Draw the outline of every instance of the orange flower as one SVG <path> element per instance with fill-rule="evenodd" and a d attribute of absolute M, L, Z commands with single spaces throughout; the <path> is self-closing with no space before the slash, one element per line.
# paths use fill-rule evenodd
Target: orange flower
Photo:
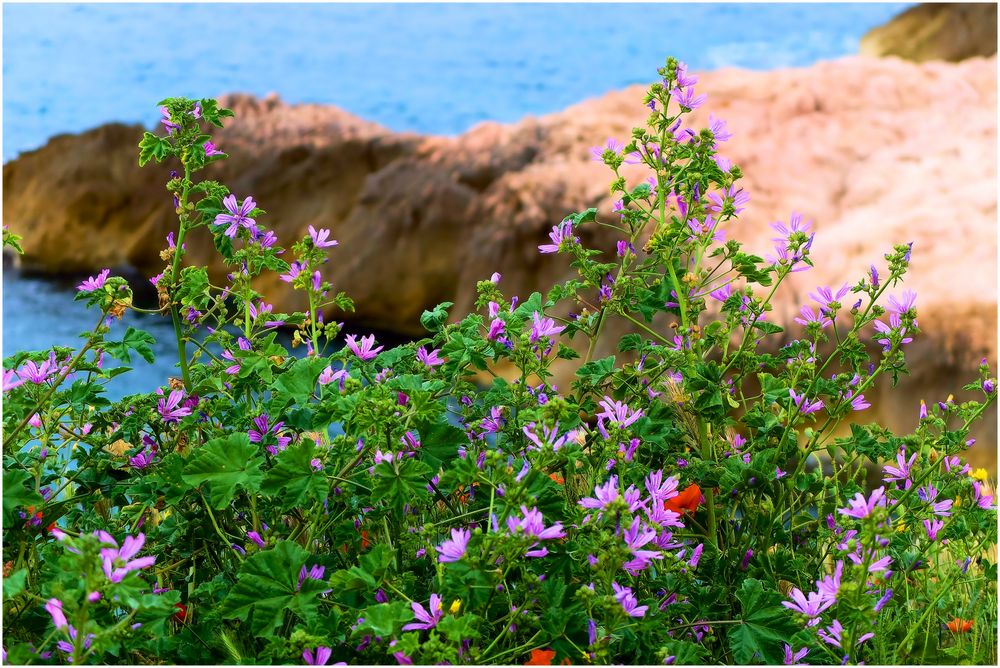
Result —
<path fill-rule="evenodd" d="M 361 545 L 362 550 L 368 549 L 371 545 L 369 533 L 367 530 L 363 530 L 361 533 L 362 538 Z"/>
<path fill-rule="evenodd" d="M 533 649 L 529 660 L 523 665 L 551 665 L 556 653 L 554 650 L 546 649 Z M 573 665 L 569 659 L 569 658 L 564 658 L 560 665 Z"/>
<path fill-rule="evenodd" d="M 663 502 L 665 509 L 680 513 L 687 512 L 694 512 L 704 500 L 700 487 L 693 483 L 676 496 Z"/>
<path fill-rule="evenodd" d="M 559 485 L 563 485 L 565 481 L 562 475 L 557 472 L 549 474 L 549 476 L 555 483 Z"/>
<path fill-rule="evenodd" d="M 970 631 L 973 626 L 973 620 L 966 620 L 959 618 L 955 618 L 946 624 L 948 629 L 955 633 L 965 633 Z"/>

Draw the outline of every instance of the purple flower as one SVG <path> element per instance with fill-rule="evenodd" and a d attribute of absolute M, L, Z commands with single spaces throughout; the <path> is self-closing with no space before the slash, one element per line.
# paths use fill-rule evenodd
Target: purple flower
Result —
<path fill-rule="evenodd" d="M 657 531 L 647 525 L 643 526 L 640 517 L 635 517 L 630 527 L 623 532 L 623 536 L 625 543 L 632 555 L 632 559 L 623 564 L 622 568 L 634 576 L 649 566 L 652 559 L 662 559 L 663 555 L 658 551 L 641 549 L 657 537 Z"/>
<path fill-rule="evenodd" d="M 865 400 L 864 394 L 854 396 L 853 392 L 848 392 L 845 397 L 845 400 L 850 400 L 850 405 L 854 411 L 861 411 L 868 408 L 872 405 Z"/>
<path fill-rule="evenodd" d="M 886 482 L 904 482 L 904 489 L 908 489 L 913 485 L 910 479 L 911 469 L 919 453 L 914 453 L 907 462 L 905 455 L 905 447 L 896 454 L 897 467 L 887 463 L 883 468 L 885 475 L 883 479 Z"/>
<path fill-rule="evenodd" d="M 834 600 L 829 599 L 818 592 L 811 592 L 807 595 L 797 588 L 793 588 L 789 594 L 793 601 L 783 601 L 782 605 L 794 611 L 811 618 L 810 626 L 818 622 L 817 617 L 824 611 L 833 605 Z"/>
<path fill-rule="evenodd" d="M 214 224 L 219 225 L 228 225 L 224 235 L 234 239 L 240 226 L 248 229 L 252 232 L 256 230 L 256 222 L 248 216 L 256 207 L 256 203 L 251 196 L 246 197 L 242 203 L 238 205 L 235 195 L 231 194 L 223 198 L 223 205 L 229 213 L 218 214 L 215 219 Z"/>
<path fill-rule="evenodd" d="M 429 606 L 429 612 L 423 606 L 415 601 L 410 604 L 414 615 L 419 621 L 404 625 L 402 631 L 415 630 L 427 630 L 435 627 L 438 622 L 443 617 L 442 600 L 440 596 L 432 593 L 430 596 Z"/>
<path fill-rule="evenodd" d="M 444 364 L 445 360 L 441 359 L 438 355 L 441 349 L 434 349 L 429 352 L 427 351 L 426 347 L 422 347 L 417 350 L 416 356 L 418 361 L 429 367 L 432 367 Z"/>
<path fill-rule="evenodd" d="M 126 536 L 120 549 L 110 534 L 101 532 L 102 543 L 113 545 L 115 547 L 106 547 L 101 549 L 102 566 L 105 574 L 112 583 L 120 583 L 129 572 L 149 567 L 155 563 L 156 557 L 152 556 L 134 558 L 144 545 L 145 537 L 143 533 L 139 533 L 136 537 Z"/>
<path fill-rule="evenodd" d="M 814 293 L 809 293 L 809 297 L 815 301 L 826 311 L 832 302 L 837 302 L 849 293 L 850 289 L 848 285 L 844 284 L 834 295 L 831 288 L 824 286 L 819 286 Z"/>
<path fill-rule="evenodd" d="M 160 108 L 162 119 L 161 117 L 161 122 L 167 130 L 168 135 L 181 128 L 179 124 L 172 122 L 170 112 L 166 106 L 161 106 Z"/>
<path fill-rule="evenodd" d="M 183 390 L 173 390 L 168 397 L 159 399 L 157 409 L 162 418 L 165 423 L 174 423 L 179 422 L 180 418 L 185 417 L 191 414 L 191 409 L 185 406 L 179 406 L 184 395 Z M 162 395 L 162 389 L 158 389 L 158 393 Z"/>
<path fill-rule="evenodd" d="M 814 312 L 811 306 L 807 305 L 803 305 L 800 312 L 803 317 L 797 317 L 793 320 L 801 325 L 806 326 L 814 322 L 819 324 L 822 330 L 832 325 L 832 320 L 823 313 L 822 309 L 818 312 Z"/>
<path fill-rule="evenodd" d="M 68 626 L 68 623 L 62 608 L 62 603 L 59 599 L 51 598 L 45 605 L 45 609 L 52 617 L 54 625 L 58 629 Z"/>
<path fill-rule="evenodd" d="M 618 154 L 623 148 L 625 145 L 613 138 L 608 138 L 604 147 L 599 146 L 591 148 L 591 152 L 593 156 L 593 160 L 597 162 L 604 162 L 604 154 L 609 151 Z"/>
<path fill-rule="evenodd" d="M 972 484 L 974 489 L 974 496 L 973 500 L 976 504 L 979 507 L 986 510 L 993 510 L 994 508 L 992 504 L 994 497 L 991 495 L 984 493 L 981 485 L 979 481 L 973 480 Z"/>
<path fill-rule="evenodd" d="M 585 508 L 594 509 L 604 509 L 618 498 L 618 475 L 612 475 L 604 484 L 595 486 L 594 490 L 595 496 L 582 499 L 577 503 Z"/>
<path fill-rule="evenodd" d="M 316 230 L 311 224 L 308 229 L 314 246 L 317 248 L 321 248 L 337 246 L 340 243 L 336 240 L 327 240 L 330 234 L 330 230 L 323 228 Z"/>
<path fill-rule="evenodd" d="M 334 372 L 331 366 L 327 366 L 319 376 L 318 381 L 320 385 L 326 385 L 336 381 L 338 383 L 340 391 L 343 391 L 345 387 L 345 382 L 350 376 L 346 370 L 342 369 Z"/>
<path fill-rule="evenodd" d="M 732 203 L 734 213 L 738 214 L 745 210 L 747 204 L 750 200 L 750 196 L 742 188 L 737 189 L 732 185 L 724 190 L 722 195 L 715 193 L 708 193 L 708 199 L 713 203 L 709 210 L 720 214 L 724 212 L 726 202 Z"/>
<path fill-rule="evenodd" d="M 807 655 L 809 651 L 808 647 L 804 647 L 793 653 L 791 646 L 786 643 L 784 646 L 784 656 L 783 665 L 809 665 L 798 663 Z"/>
<path fill-rule="evenodd" d="M 280 281 L 291 283 L 302 271 L 306 269 L 306 264 L 297 261 L 293 261 L 289 266 L 289 270 L 288 273 L 279 275 Z"/>
<path fill-rule="evenodd" d="M 891 313 L 895 313 L 901 315 L 914 308 L 917 293 L 911 290 L 904 290 L 899 300 L 894 296 L 889 297 L 888 309 Z"/>
<path fill-rule="evenodd" d="M 889 601 L 893 596 L 893 589 L 887 589 L 885 593 L 874 606 L 874 611 L 879 612 Z"/>
<path fill-rule="evenodd" d="M 804 395 L 797 395 L 794 390 L 790 388 L 789 393 L 794 405 L 799 409 L 801 414 L 804 415 L 810 414 L 818 411 L 822 409 L 824 405 L 822 400 L 817 400 L 813 402 L 809 402 Z"/>
<path fill-rule="evenodd" d="M 697 546 L 696 546 L 692 552 L 692 555 L 688 563 L 689 567 L 693 568 L 697 567 L 703 552 L 704 548 L 704 543 L 701 543 Z"/>
<path fill-rule="evenodd" d="M 297 590 L 300 590 L 302 585 L 306 579 L 310 579 L 322 582 L 325 571 L 325 567 L 315 564 L 308 571 L 304 565 L 301 567 L 298 579 Z"/>
<path fill-rule="evenodd" d="M 838 513 L 859 519 L 867 517 L 873 512 L 876 506 L 884 506 L 886 502 L 884 495 L 885 491 L 885 487 L 879 487 L 871 493 L 870 497 L 867 500 L 862 493 L 856 493 L 855 497 L 848 501 L 850 507 L 838 509 Z"/>
<path fill-rule="evenodd" d="M 817 589 L 820 596 L 825 599 L 835 602 L 837 598 L 841 584 L 844 566 L 844 562 L 838 559 L 833 575 L 823 577 L 816 582 Z"/>
<path fill-rule="evenodd" d="M 563 241 L 567 241 L 574 244 L 578 239 L 573 235 L 573 224 L 571 220 L 565 220 L 553 227 L 549 235 L 552 244 L 538 245 L 539 252 L 545 254 L 557 253 Z"/>
<path fill-rule="evenodd" d="M 554 320 L 547 318 L 543 318 L 537 311 L 533 313 L 533 322 L 532 331 L 529 340 L 533 343 L 544 337 L 552 337 L 558 335 L 567 327 L 563 326 L 556 326 Z"/>
<path fill-rule="evenodd" d="M 615 593 L 615 598 L 622 607 L 626 614 L 631 617 L 643 617 L 648 609 L 648 606 L 638 606 L 638 602 L 633 593 L 632 589 L 628 587 L 622 587 L 617 582 L 613 582 L 612 586 Z"/>
<path fill-rule="evenodd" d="M 257 531 L 248 531 L 247 534 L 247 538 L 254 542 L 259 548 L 263 549 L 265 546 L 265 542 L 261 536 Z"/>
<path fill-rule="evenodd" d="M 918 497 L 923 501 L 931 504 L 932 510 L 936 515 L 943 516 L 950 516 L 953 503 L 953 499 L 946 499 L 942 501 L 937 501 L 938 489 L 930 485 L 918 489 Z"/>
<path fill-rule="evenodd" d="M 714 138 L 717 142 L 725 142 L 732 138 L 732 133 L 728 130 L 726 122 L 724 120 L 717 118 L 710 114 L 709 117 L 709 128 L 713 134 Z"/>
<path fill-rule="evenodd" d="M 90 277 L 77 286 L 77 290 L 81 292 L 92 292 L 103 287 L 109 275 L 110 271 L 109 269 L 103 269 L 98 275 Z"/>
<path fill-rule="evenodd" d="M 305 649 L 302 656 L 307 665 L 326 665 L 332 654 L 332 649 L 325 646 L 320 646 L 315 649 L 315 653 L 311 650 Z"/>
<path fill-rule="evenodd" d="M 598 403 L 604 410 L 596 416 L 598 419 L 598 428 L 602 435 L 605 439 L 610 438 L 604 426 L 604 422 L 608 421 L 613 425 L 623 428 L 628 427 L 644 415 L 642 410 L 632 411 L 627 405 L 621 402 L 612 400 L 611 397 L 606 396 Z"/>
<path fill-rule="evenodd" d="M 18 376 L 18 372 L 13 369 L 3 371 L 2 390 L 3 392 L 7 392 L 23 384 L 25 381 Z"/>
<path fill-rule="evenodd" d="M 446 563 L 459 561 L 465 554 L 468 543 L 471 537 L 471 532 L 467 529 L 452 529 L 450 539 L 443 542 L 438 548 L 440 562 Z"/>
<path fill-rule="evenodd" d="M 155 449 L 153 450 L 145 449 L 129 459 L 129 462 L 132 467 L 139 470 L 145 469 L 153 463 L 156 453 Z"/>
<path fill-rule="evenodd" d="M 355 335 L 350 335 L 346 336 L 345 341 L 348 348 L 360 359 L 364 361 L 368 361 L 375 358 L 384 346 L 373 347 L 375 343 L 375 337 L 373 334 L 366 337 L 362 337 L 360 347 L 358 346 Z"/>
<path fill-rule="evenodd" d="M 216 155 L 220 155 L 224 153 L 217 149 L 216 145 L 210 141 L 206 141 L 203 145 L 206 157 L 210 157 Z"/>
<path fill-rule="evenodd" d="M 566 537 L 566 534 L 561 523 L 557 522 L 549 527 L 544 527 L 544 518 L 541 512 L 536 508 L 529 509 L 524 504 L 520 507 L 523 518 L 519 518 L 515 515 L 508 516 L 506 523 L 511 535 L 522 535 L 542 540 L 547 540 Z M 541 557 L 548 553 L 543 547 L 541 550 L 529 550 L 525 555 L 531 557 Z M 531 546 L 536 546 L 537 542 Z"/>
<path fill-rule="evenodd" d="M 671 91 L 671 95 L 674 97 L 676 102 L 683 108 L 689 110 L 693 110 L 702 106 L 707 99 L 707 95 L 704 94 L 695 96 L 693 88 L 689 87 L 683 90 L 676 88 Z"/>

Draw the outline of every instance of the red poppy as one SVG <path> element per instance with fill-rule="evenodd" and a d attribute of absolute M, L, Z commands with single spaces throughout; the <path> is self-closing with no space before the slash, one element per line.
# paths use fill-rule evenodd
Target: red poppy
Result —
<path fill-rule="evenodd" d="M 689 512 L 694 512 L 705 499 L 700 488 L 697 484 L 693 483 L 676 496 L 664 502 L 664 508 L 678 513 Z"/>
<path fill-rule="evenodd" d="M 551 665 L 556 653 L 554 650 L 548 649 L 533 649 L 529 659 L 524 665 Z M 560 665 L 572 665 L 569 658 L 564 658 Z"/>
<path fill-rule="evenodd" d="M 973 626 L 973 620 L 965 620 L 960 618 L 956 618 L 947 623 L 948 629 L 955 633 L 965 633 L 971 630 Z"/>
<path fill-rule="evenodd" d="M 186 619 L 187 615 L 187 606 L 179 601 L 175 606 L 178 611 L 174 613 L 173 618 L 179 622 L 184 623 Z"/>

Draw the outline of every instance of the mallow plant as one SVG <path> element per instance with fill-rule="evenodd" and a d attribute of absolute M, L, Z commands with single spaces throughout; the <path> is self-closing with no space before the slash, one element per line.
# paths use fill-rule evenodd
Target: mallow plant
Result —
<path fill-rule="evenodd" d="M 308 227 L 297 240 L 279 239 L 254 196 L 198 175 L 227 156 L 210 132 L 234 115 L 211 99 L 162 101 L 162 126 L 139 144 L 139 164 L 161 170 L 178 225 L 164 243 L 156 311 L 173 321 L 178 372 L 153 392 L 109 400 L 105 387 L 136 358 L 152 359 L 152 336 L 132 326 L 112 337 L 110 323 L 137 311 L 128 282 L 106 270 L 80 283 L 77 297 L 96 320 L 79 347 L 17 353 L 3 360 L 3 647 L 8 663 L 604 664 L 996 663 L 996 505 L 985 474 L 964 463 L 971 426 L 996 398 L 996 381 L 985 359 L 961 397 L 934 397 L 914 408 L 915 432 L 900 436 L 864 419 L 875 383 L 907 373 L 905 351 L 918 332 L 918 296 L 901 285 L 915 249 L 903 242 L 841 285 L 815 287 L 792 324 L 769 318 L 776 293 L 792 272 L 809 272 L 816 235 L 798 213 L 773 225 L 774 248 L 750 249 L 727 237 L 752 195 L 740 187 L 741 169 L 721 155 L 731 134 L 721 118 L 697 128 L 688 114 L 706 101 L 684 64 L 669 58 L 642 101 L 650 110 L 646 125 L 593 150 L 611 173 L 612 212 L 607 218 L 592 208 L 566 216 L 537 247 L 549 262 L 570 262 L 577 275 L 543 293 L 507 295 L 500 273 L 479 281 L 475 313 L 458 314 L 446 302 L 423 312 L 424 338 L 392 347 L 369 335 L 344 335 L 336 315 L 354 307 L 331 283 L 329 268 L 346 249 L 324 228 Z M 305 312 L 281 313 L 257 288 L 264 273 L 273 273 L 302 294 Z M 185 260 L 193 237 L 210 238 L 230 273 L 218 276 Z M 628 325 L 614 355 L 596 359 L 597 342 L 613 320 Z M 587 247 L 581 229 L 599 225 L 618 242 L 607 248 Z M 555 362 L 576 365 L 571 385 L 554 386 Z"/>

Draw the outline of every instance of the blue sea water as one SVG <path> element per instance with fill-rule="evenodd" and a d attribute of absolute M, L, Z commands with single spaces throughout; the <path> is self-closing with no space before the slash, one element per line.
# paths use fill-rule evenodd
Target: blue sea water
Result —
<path fill-rule="evenodd" d="M 631 84 L 650 81 L 668 54 L 686 61 L 694 72 L 732 65 L 761 70 L 800 65 L 856 53 L 861 35 L 910 6 L 903 4 L 497 4 L 354 4 L 350 5 L 292 4 L 5 4 L 3 10 L 3 161 L 43 145 L 54 134 L 80 131 L 111 121 L 156 123 L 156 101 L 168 96 L 209 97 L 225 92 L 277 93 L 288 102 L 332 103 L 395 130 L 455 135 L 484 120 L 515 121 L 525 116 L 544 114 Z M 73 285 L 22 277 L 5 267 L 3 291 L 3 354 L 55 345 L 79 345 L 78 333 L 92 326 L 92 314 L 72 301 Z M 171 369 L 145 365 L 129 392 L 159 385 Z M 169 359 L 170 323 L 148 319 L 141 324 L 155 335 Z"/>

